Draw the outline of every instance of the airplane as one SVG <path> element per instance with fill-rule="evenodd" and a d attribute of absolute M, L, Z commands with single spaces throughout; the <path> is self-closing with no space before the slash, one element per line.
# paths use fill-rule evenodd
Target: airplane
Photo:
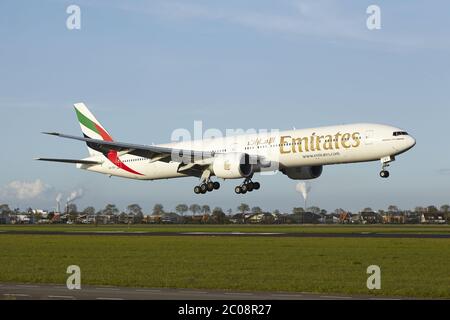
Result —
<path fill-rule="evenodd" d="M 244 179 L 234 190 L 238 195 L 260 189 L 260 183 L 252 180 L 255 173 L 272 172 L 279 171 L 291 179 L 298 180 L 316 179 L 321 176 L 324 166 L 328 165 L 376 161 L 381 161 L 381 178 L 388 178 L 390 173 L 386 169 L 398 156 L 415 146 L 416 140 L 405 131 L 396 127 L 381 124 L 361 123 L 284 131 L 240 135 L 154 145 L 142 145 L 115 141 L 108 132 L 83 103 L 75 103 L 74 107 L 83 135 L 82 137 L 52 132 L 42 132 L 46 134 L 85 142 L 90 156 L 83 159 L 36 158 L 35 160 L 76 164 L 77 168 L 108 175 L 141 180 L 151 180 L 190 177 L 199 177 L 199 182 L 194 188 L 195 194 L 204 194 L 220 188 L 220 182 L 211 180 L 214 176 L 221 179 Z"/>

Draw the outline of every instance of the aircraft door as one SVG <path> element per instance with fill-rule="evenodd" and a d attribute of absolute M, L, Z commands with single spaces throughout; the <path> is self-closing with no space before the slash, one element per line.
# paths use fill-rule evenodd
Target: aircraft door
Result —
<path fill-rule="evenodd" d="M 365 131 L 365 145 L 373 145 L 374 141 L 374 130 L 369 130 Z"/>

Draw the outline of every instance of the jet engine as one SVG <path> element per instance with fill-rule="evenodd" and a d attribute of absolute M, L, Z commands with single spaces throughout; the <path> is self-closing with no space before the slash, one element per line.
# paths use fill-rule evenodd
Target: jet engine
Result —
<path fill-rule="evenodd" d="M 215 157 L 214 161 L 212 164 L 212 170 L 215 176 L 219 178 L 228 179 L 246 178 L 251 176 L 254 171 L 254 167 L 250 160 L 249 154 L 239 153 L 229 153 L 227 154 L 221 154 Z"/>
<path fill-rule="evenodd" d="M 281 169 L 281 172 L 286 175 L 291 179 L 298 180 L 308 180 L 317 178 L 321 176 L 323 170 L 323 166 L 321 165 L 319 166 L 306 166 L 287 168 Z"/>

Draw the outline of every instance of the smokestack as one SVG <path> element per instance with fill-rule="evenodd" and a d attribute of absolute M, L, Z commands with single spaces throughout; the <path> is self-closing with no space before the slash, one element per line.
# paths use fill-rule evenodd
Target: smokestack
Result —
<path fill-rule="evenodd" d="M 81 189 L 75 190 L 77 191 L 72 191 L 67 199 L 66 204 L 66 210 L 65 210 L 68 215 L 69 211 L 69 204 L 76 200 L 81 198 L 83 195 L 83 189 L 79 188 Z"/>

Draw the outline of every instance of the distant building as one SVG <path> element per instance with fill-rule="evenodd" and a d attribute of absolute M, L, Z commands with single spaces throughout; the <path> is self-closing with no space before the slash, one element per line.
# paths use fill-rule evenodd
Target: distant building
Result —
<path fill-rule="evenodd" d="M 422 213 L 421 218 L 421 223 L 426 224 L 443 224 L 447 223 L 446 219 L 445 218 L 445 214 L 440 212 L 435 212 L 437 213 Z"/>
<path fill-rule="evenodd" d="M 11 222 L 10 215 L 8 214 L 3 214 L 1 215 L 0 216 L 0 224 L 10 224 Z"/>
<path fill-rule="evenodd" d="M 248 217 L 246 220 L 249 223 L 266 224 L 270 224 L 277 223 L 278 219 L 278 216 L 275 214 L 266 212 L 264 213 L 260 213 L 254 214 Z"/>
<path fill-rule="evenodd" d="M 300 213 L 290 214 L 289 217 L 292 222 L 292 223 L 303 224 L 317 224 L 321 223 L 326 222 L 326 218 L 324 219 L 321 214 L 317 214 L 310 212 L 298 212 Z"/>
<path fill-rule="evenodd" d="M 371 224 L 382 223 L 383 220 L 380 214 L 376 212 L 370 211 L 362 211 L 364 212 L 360 212 L 360 214 L 361 220 L 363 224 Z"/>
<path fill-rule="evenodd" d="M 398 212 L 396 213 L 387 213 L 383 215 L 382 216 L 382 223 L 387 224 L 404 224 L 406 220 L 406 216 L 404 213 L 400 213 Z"/>
<path fill-rule="evenodd" d="M 29 224 L 31 220 L 29 216 L 24 214 L 15 214 L 17 215 L 12 215 L 10 218 L 12 224 Z"/>

